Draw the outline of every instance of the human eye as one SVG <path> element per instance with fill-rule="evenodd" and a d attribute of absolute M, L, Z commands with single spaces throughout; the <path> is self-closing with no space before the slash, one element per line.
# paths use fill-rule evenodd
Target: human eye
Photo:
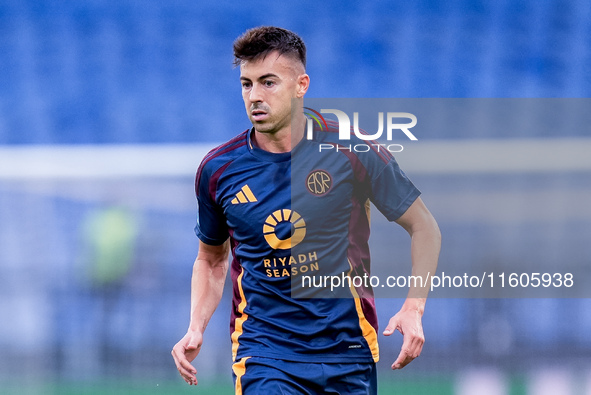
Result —
<path fill-rule="evenodd" d="M 249 81 L 244 80 L 241 82 L 242 88 L 243 89 L 249 89 L 252 85 L 253 84 Z"/>
<path fill-rule="evenodd" d="M 271 80 L 265 80 L 264 82 L 264 86 L 267 87 L 273 87 L 275 85 L 275 81 Z"/>

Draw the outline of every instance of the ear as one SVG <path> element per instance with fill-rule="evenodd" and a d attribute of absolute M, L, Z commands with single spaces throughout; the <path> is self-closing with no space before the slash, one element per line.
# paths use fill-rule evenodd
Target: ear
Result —
<path fill-rule="evenodd" d="M 302 98 L 305 94 L 307 91 L 309 87 L 310 79 L 308 75 L 304 73 L 298 76 L 297 84 L 296 97 L 298 98 Z"/>

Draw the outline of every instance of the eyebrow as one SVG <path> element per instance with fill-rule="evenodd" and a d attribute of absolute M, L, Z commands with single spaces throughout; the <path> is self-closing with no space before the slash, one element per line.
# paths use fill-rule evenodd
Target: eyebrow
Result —
<path fill-rule="evenodd" d="M 270 77 L 274 77 L 278 78 L 279 77 L 275 74 L 271 73 L 267 73 L 259 77 L 258 80 L 262 80 Z M 242 76 L 241 75 L 240 80 L 245 80 L 250 81 L 250 79 Z"/>

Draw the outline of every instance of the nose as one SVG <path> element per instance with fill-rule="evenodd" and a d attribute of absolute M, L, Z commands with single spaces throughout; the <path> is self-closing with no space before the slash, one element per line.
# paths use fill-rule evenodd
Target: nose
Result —
<path fill-rule="evenodd" d="M 254 83 L 251 88 L 249 94 L 249 100 L 252 102 L 262 102 L 262 90 L 259 84 L 255 83 Z"/>

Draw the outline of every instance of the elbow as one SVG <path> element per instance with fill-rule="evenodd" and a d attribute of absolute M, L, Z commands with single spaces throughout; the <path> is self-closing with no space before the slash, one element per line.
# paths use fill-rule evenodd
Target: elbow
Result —
<path fill-rule="evenodd" d="M 438 243 L 441 244 L 442 236 L 441 231 L 437 223 L 433 217 L 432 222 L 433 222 L 432 229 L 433 234 Z"/>
<path fill-rule="evenodd" d="M 430 216 L 420 223 L 415 224 L 409 231 L 411 238 L 414 238 L 418 236 L 425 241 L 430 240 L 432 245 L 440 247 L 442 238 L 442 234 L 440 229 L 435 219 L 431 216 Z"/>
<path fill-rule="evenodd" d="M 432 216 L 430 221 L 429 228 L 429 233 L 434 245 L 436 245 L 439 250 L 441 246 L 442 237 L 442 234 L 437 222 L 436 221 Z"/>

